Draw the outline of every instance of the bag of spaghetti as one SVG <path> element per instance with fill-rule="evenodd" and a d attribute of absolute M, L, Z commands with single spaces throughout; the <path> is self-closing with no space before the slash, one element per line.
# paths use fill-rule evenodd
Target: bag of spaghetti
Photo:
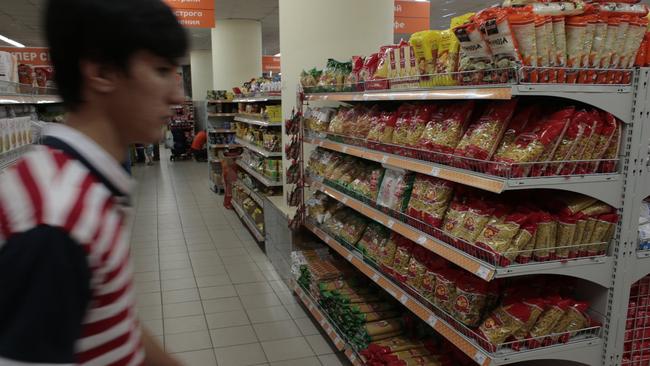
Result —
<path fill-rule="evenodd" d="M 444 154 L 452 154 L 462 138 L 475 106 L 474 101 L 464 101 L 462 102 L 455 102 L 441 107 L 433 114 L 420 139 L 419 146 L 426 150 L 434 151 Z M 450 158 L 443 155 L 435 155 L 433 161 L 440 162 L 449 162 Z"/>
<path fill-rule="evenodd" d="M 452 30 L 445 30 L 439 32 L 439 39 L 436 63 L 435 75 L 432 81 L 433 85 L 438 86 L 447 86 L 456 85 L 455 79 L 451 73 L 453 73 L 457 71 L 459 44 L 458 40 Z"/>

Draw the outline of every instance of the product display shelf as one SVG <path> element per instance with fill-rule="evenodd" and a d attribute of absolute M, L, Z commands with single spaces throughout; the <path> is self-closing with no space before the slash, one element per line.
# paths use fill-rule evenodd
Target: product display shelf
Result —
<path fill-rule="evenodd" d="M 238 144 L 237 144 L 209 144 L 208 146 L 211 148 L 222 148 L 227 149 L 238 148 L 242 146 Z"/>
<path fill-rule="evenodd" d="M 235 133 L 236 131 L 232 129 L 218 129 L 212 128 L 207 131 L 210 133 Z"/>
<path fill-rule="evenodd" d="M 265 157 L 280 157 L 282 156 L 282 152 L 273 152 L 269 151 L 250 142 L 244 140 L 240 138 L 235 138 L 235 142 L 245 148 Z"/>
<path fill-rule="evenodd" d="M 60 103 L 63 101 L 60 97 L 53 95 L 15 95 L 1 94 L 0 92 L 0 105 L 30 104 L 53 104 Z"/>
<path fill-rule="evenodd" d="M 297 211 L 297 208 L 288 206 L 285 199 L 283 195 L 276 196 L 266 196 L 267 200 L 273 204 L 288 220 L 294 217 Z"/>
<path fill-rule="evenodd" d="M 305 138 L 305 142 L 319 146 L 329 150 L 335 151 L 411 171 L 432 176 L 495 193 L 500 193 L 511 190 L 534 189 L 558 189 L 580 193 L 594 197 L 614 207 L 620 208 L 621 202 L 620 197 L 623 181 L 621 174 L 596 174 L 580 176 L 558 177 L 504 178 L 416 159 L 406 157 L 337 142 L 326 139 L 325 138 Z"/>
<path fill-rule="evenodd" d="M 237 214 L 242 220 L 252 233 L 256 240 L 260 241 L 264 241 L 264 235 L 259 230 L 252 219 L 250 217 L 236 201 L 232 199 L 232 205 Z"/>
<path fill-rule="evenodd" d="M 243 182 L 241 180 L 237 180 L 235 184 L 240 188 L 256 202 L 260 207 L 264 207 L 264 203 L 263 198 L 260 194 L 260 193 L 256 192 L 250 188 Z"/>
<path fill-rule="evenodd" d="M 330 339 L 338 351 L 342 351 L 351 363 L 354 366 L 363 366 L 364 364 L 359 355 L 353 350 L 351 346 L 344 341 L 337 331 L 335 327 L 315 300 L 303 289 L 299 286 L 295 280 L 291 280 L 291 287 L 301 302 L 320 326 Z"/>
<path fill-rule="evenodd" d="M 603 342 L 601 338 L 592 336 L 578 337 L 565 344 L 520 351 L 502 350 L 492 353 L 484 349 L 475 341 L 469 338 L 439 316 L 413 296 L 389 279 L 363 259 L 360 253 L 351 251 L 328 234 L 307 221 L 304 226 L 312 232 L 374 282 L 399 301 L 409 310 L 427 323 L 442 336 L 470 357 L 478 364 L 483 366 L 494 365 L 503 365 L 526 361 L 541 360 L 546 359 L 574 361 L 587 365 L 598 365 L 602 357 L 602 348 Z"/>
<path fill-rule="evenodd" d="M 282 186 L 282 181 L 276 181 L 272 180 L 258 172 L 253 169 L 240 160 L 237 160 L 237 165 L 264 185 L 268 187 L 277 187 Z"/>
<path fill-rule="evenodd" d="M 232 100 L 220 99 L 219 100 L 211 99 L 212 100 L 207 100 L 207 103 L 210 104 L 221 104 L 232 103 L 236 103 Z"/>
<path fill-rule="evenodd" d="M 374 101 L 406 101 L 429 100 L 461 100 L 465 99 L 506 100 L 516 96 L 549 96 L 579 101 L 606 110 L 628 124 L 631 120 L 631 112 L 634 99 L 633 86 L 618 85 L 552 84 L 510 84 L 496 86 L 492 85 L 459 87 L 437 87 L 432 89 L 390 90 L 355 92 L 325 93 L 313 93 L 305 94 L 305 101 L 369 102 Z"/>
<path fill-rule="evenodd" d="M 208 113 L 208 117 L 232 117 L 236 116 L 236 113 Z"/>
<path fill-rule="evenodd" d="M 467 253 L 406 223 L 397 220 L 389 215 L 369 206 L 362 202 L 316 180 L 307 178 L 307 181 L 311 188 L 322 192 L 351 208 L 424 247 L 473 274 L 487 281 L 495 279 L 535 274 L 556 274 L 570 276 L 587 280 L 605 287 L 610 286 L 612 278 L 612 261 L 610 257 L 603 256 L 559 261 L 539 262 L 533 262 L 526 264 L 512 264 L 506 267 L 494 265 Z"/>
<path fill-rule="evenodd" d="M 242 114 L 236 114 L 234 119 L 235 121 L 265 127 L 281 127 L 281 122 L 270 122 L 262 117 L 261 115 L 257 114 L 258 115 Z"/>
<path fill-rule="evenodd" d="M 238 97 L 234 99 L 233 100 L 234 103 L 254 103 L 261 102 L 276 101 L 280 101 L 281 99 L 281 95 L 259 95 L 261 96 L 242 97 Z"/>

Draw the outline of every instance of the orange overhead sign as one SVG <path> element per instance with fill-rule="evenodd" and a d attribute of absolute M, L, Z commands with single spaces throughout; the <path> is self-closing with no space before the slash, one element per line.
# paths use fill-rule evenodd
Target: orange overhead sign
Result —
<path fill-rule="evenodd" d="M 184 27 L 195 28 L 214 28 L 215 24 L 214 4 L 214 0 L 164 0 L 166 4 L 172 8 L 179 21 Z"/>
<path fill-rule="evenodd" d="M 395 0 L 394 7 L 394 34 L 411 34 L 420 31 L 430 29 L 430 1 L 399 0 Z"/>
<path fill-rule="evenodd" d="M 6 47 L 0 47 L 0 51 L 8 52 L 15 56 L 19 64 L 24 64 L 34 66 L 51 66 L 49 52 L 49 48 L 38 48 L 34 47 L 30 48 Z"/>
<path fill-rule="evenodd" d="M 194 28 L 215 28 L 215 19 L 214 10 L 194 9 L 174 9 L 174 13 L 175 13 L 181 25 L 185 27 Z"/>
<path fill-rule="evenodd" d="M 268 71 L 276 72 L 280 72 L 281 70 L 281 59 L 280 57 L 272 56 L 263 56 L 262 62 L 262 66 L 263 72 L 270 72 Z"/>
<path fill-rule="evenodd" d="M 214 0 L 163 0 L 167 5 L 174 9 L 197 9 L 210 10 L 214 10 L 214 6 L 215 2 Z"/>

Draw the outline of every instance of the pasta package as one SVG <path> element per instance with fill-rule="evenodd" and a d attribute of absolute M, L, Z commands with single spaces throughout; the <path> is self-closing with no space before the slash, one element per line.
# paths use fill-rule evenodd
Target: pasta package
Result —
<path fill-rule="evenodd" d="M 437 228 L 441 226 L 446 211 L 453 194 L 453 183 L 447 181 L 424 175 L 418 174 L 414 182 L 411 197 L 408 204 L 407 211 L 408 215 L 433 227 Z"/>
<path fill-rule="evenodd" d="M 470 118 L 475 105 L 473 101 L 468 102 L 456 102 L 440 108 L 433 114 L 420 139 L 419 145 L 426 150 L 434 151 L 447 154 L 451 154 L 457 146 L 463 136 L 468 122 Z"/>
<path fill-rule="evenodd" d="M 495 152 L 498 143 L 501 139 L 514 113 L 517 104 L 517 100 L 508 100 L 491 102 L 482 115 L 477 121 L 469 126 L 464 136 L 456 149 L 455 154 L 479 160 L 490 160 Z"/>
<path fill-rule="evenodd" d="M 617 125 L 616 129 L 608 147 L 602 157 L 603 161 L 600 163 L 599 172 L 604 173 L 612 173 L 616 171 L 617 166 L 617 162 L 613 161 L 618 157 L 621 143 L 622 135 L 622 127 L 620 121 Z"/>
<path fill-rule="evenodd" d="M 381 143 L 389 143 L 392 141 L 398 115 L 397 112 L 383 111 L 377 118 L 371 121 L 371 125 L 367 135 L 367 139 L 371 141 L 375 141 Z"/>
<path fill-rule="evenodd" d="M 577 15 L 582 14 L 585 10 L 585 6 L 584 2 L 580 1 L 555 1 L 553 2 L 533 2 L 530 6 L 533 13 L 537 15 L 546 16 L 566 16 Z"/>
<path fill-rule="evenodd" d="M 439 75 L 442 74 L 456 73 L 458 60 L 459 44 L 458 40 L 451 30 L 444 30 L 439 33 L 439 39 L 435 73 L 436 77 L 433 81 L 434 85 L 455 85 L 454 78 L 450 75 Z"/>
<path fill-rule="evenodd" d="M 544 83 L 549 81 L 549 71 L 548 69 L 551 65 L 551 58 L 550 60 L 551 52 L 550 35 L 547 34 L 547 22 L 551 21 L 550 17 L 535 15 L 534 19 L 535 23 L 536 50 L 537 60 L 537 67 L 541 67 L 541 71 L 538 74 L 538 81 Z"/>
<path fill-rule="evenodd" d="M 543 212 L 539 217 L 536 234 L 534 258 L 538 261 L 546 261 L 552 258 L 555 253 L 557 226 L 555 218 L 551 214 Z"/>
<path fill-rule="evenodd" d="M 531 311 L 530 307 L 522 303 L 512 303 L 514 304 L 505 305 L 498 308 L 487 317 L 479 327 L 478 331 L 489 342 L 494 345 L 502 344 L 512 335 L 520 329 L 521 329 L 531 316 Z"/>
<path fill-rule="evenodd" d="M 377 199 L 377 203 L 381 206 L 385 207 L 394 211 L 403 212 L 406 208 L 411 192 L 415 175 L 402 170 L 390 169 L 390 168 L 385 171 Z"/>
<path fill-rule="evenodd" d="M 475 327 L 480 324 L 481 318 L 486 305 L 487 297 L 487 283 L 475 277 L 466 276 L 458 279 L 453 301 L 452 308 L 454 317 L 462 323 L 470 327 Z"/>
<path fill-rule="evenodd" d="M 517 40 L 514 36 L 508 15 L 504 10 L 497 13 L 494 18 L 491 17 L 482 24 L 486 38 L 487 43 L 492 53 L 494 67 L 497 69 L 506 69 L 504 70 L 496 70 L 494 73 L 495 82 L 505 83 L 510 80 L 511 69 L 523 64 L 522 57 L 519 50 Z"/>
<path fill-rule="evenodd" d="M 566 36 L 567 58 L 567 68 L 578 68 L 582 66 L 583 50 L 587 31 L 588 19 L 583 16 L 575 16 L 566 18 Z M 567 70 L 566 80 L 560 80 L 569 83 L 575 83 L 578 79 L 578 70 Z"/>
<path fill-rule="evenodd" d="M 571 304 L 571 300 L 558 299 L 556 300 L 550 300 L 553 302 L 538 319 L 537 321 L 530 331 L 529 335 L 533 338 L 537 338 L 549 335 L 559 321 L 560 321 Z M 541 342 L 537 339 L 530 339 L 528 346 L 531 348 L 537 348 Z"/>
<path fill-rule="evenodd" d="M 476 240 L 476 244 L 491 251 L 500 255 L 506 254 L 516 236 L 520 231 L 520 229 L 527 219 L 526 215 L 522 213 L 516 213 L 508 215 L 504 212 L 501 217 L 494 215 L 486 225 Z"/>
<path fill-rule="evenodd" d="M 428 30 L 415 33 L 410 37 L 410 42 L 413 47 L 418 69 L 420 75 L 429 75 L 434 74 L 438 55 L 439 31 L 433 30 Z"/>
<path fill-rule="evenodd" d="M 490 70 L 494 68 L 492 53 L 478 24 L 474 23 L 470 23 L 454 28 L 453 30 L 460 44 L 460 57 L 458 71 L 462 73 L 459 76 L 461 84 L 480 84 L 492 82 L 492 74 Z"/>
<path fill-rule="evenodd" d="M 618 17 L 607 17 L 607 31 L 600 60 L 599 68 L 604 69 L 609 69 L 612 65 L 613 59 L 613 55 L 615 51 L 618 34 L 618 30 L 622 20 Z M 599 70 L 597 73 L 597 83 L 602 84 L 607 83 L 608 72 L 604 70 Z"/>
<path fill-rule="evenodd" d="M 528 11 L 515 11 L 508 8 L 508 20 L 518 48 L 523 66 L 535 68 L 537 65 L 537 45 L 535 29 L 535 18 L 532 12 Z M 532 75 L 531 70 L 526 70 L 524 74 L 529 81 L 536 82 L 536 79 L 531 79 Z"/>

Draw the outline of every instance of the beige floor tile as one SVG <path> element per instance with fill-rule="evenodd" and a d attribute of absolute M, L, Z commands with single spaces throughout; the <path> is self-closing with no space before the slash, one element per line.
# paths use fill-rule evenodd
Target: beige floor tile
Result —
<path fill-rule="evenodd" d="M 216 329 L 221 328 L 241 326 L 250 325 L 249 318 L 244 310 L 236 310 L 231 311 L 207 314 L 204 316 L 206 317 L 209 329 Z"/>
<path fill-rule="evenodd" d="M 197 332 L 191 332 L 165 335 L 165 350 L 168 352 L 173 353 L 198 350 L 207 349 L 212 349 L 212 343 L 208 331 L 199 331 Z"/>
<path fill-rule="evenodd" d="M 170 334 L 183 333 L 199 331 L 208 329 L 206 322 L 205 317 L 202 313 L 201 315 L 173 318 L 164 318 L 164 331 L 165 335 Z"/>
<path fill-rule="evenodd" d="M 252 324 L 257 336 L 260 341 L 268 341 L 288 338 L 299 337 L 301 334 L 298 328 L 292 320 L 285 320 L 281 321 Z"/>
<path fill-rule="evenodd" d="M 232 297 L 230 298 L 223 298 L 219 299 L 207 300 L 203 301 L 203 305 L 206 313 L 207 314 L 222 312 L 239 310 L 243 310 L 243 305 L 238 297 Z"/>
<path fill-rule="evenodd" d="M 251 326 L 240 326 L 238 327 L 222 328 L 210 330 L 210 333 L 214 347 L 222 347 L 253 343 L 258 341 L 255 332 Z"/>
<path fill-rule="evenodd" d="M 170 318 L 184 317 L 188 316 L 197 315 L 203 315 L 203 310 L 202 305 L 200 301 L 191 301 L 193 302 L 188 302 L 167 304 L 163 305 L 163 313 L 165 319 Z"/>
<path fill-rule="evenodd" d="M 306 340 L 302 337 L 298 337 L 294 338 L 290 338 L 286 339 L 262 342 L 261 343 L 268 360 L 272 362 L 290 360 L 309 357 L 314 355 Z"/>
<path fill-rule="evenodd" d="M 272 307 L 265 307 L 261 308 L 247 309 L 246 311 L 252 323 L 258 323 L 271 322 L 291 319 L 290 315 L 283 306 L 274 306 Z"/>
<path fill-rule="evenodd" d="M 217 360 L 219 366 L 237 366 L 258 365 L 267 361 L 266 357 L 260 344 L 258 343 L 253 343 L 251 344 L 247 344 L 227 347 L 217 348 L 214 350 Z"/>

